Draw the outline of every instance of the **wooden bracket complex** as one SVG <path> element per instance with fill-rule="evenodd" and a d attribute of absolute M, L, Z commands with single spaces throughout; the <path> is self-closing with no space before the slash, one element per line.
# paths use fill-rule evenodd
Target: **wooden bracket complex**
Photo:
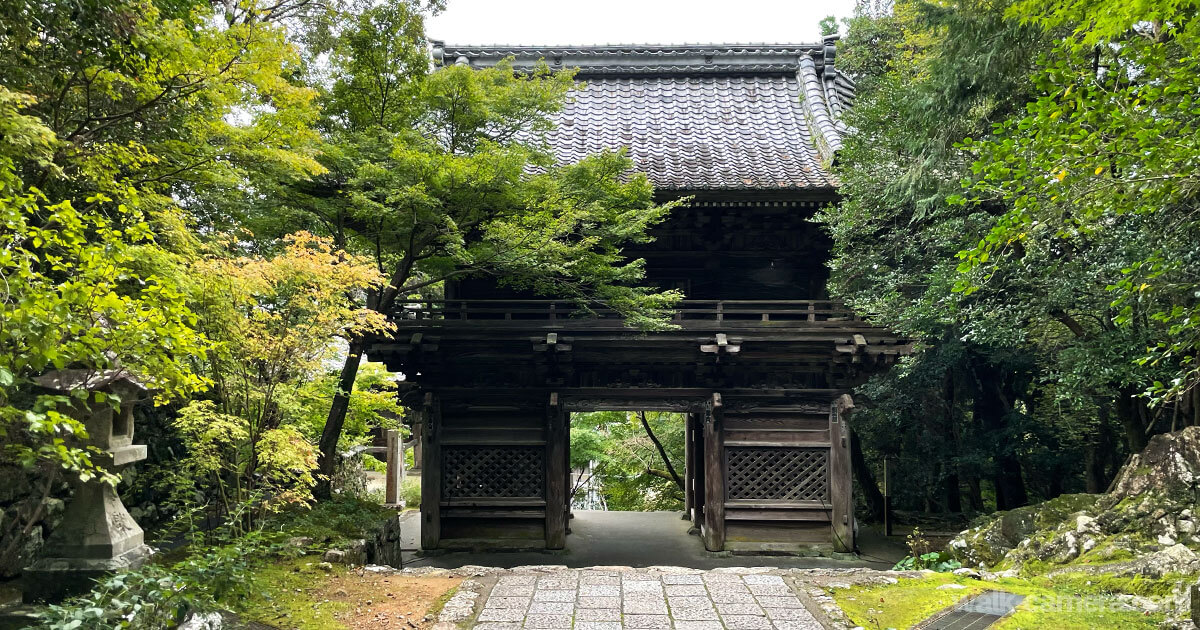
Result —
<path fill-rule="evenodd" d="M 720 363 L 720 358 L 722 354 L 735 354 L 741 351 L 740 339 L 734 341 L 737 343 L 730 343 L 730 341 L 725 333 L 717 333 L 714 338 L 715 343 L 709 344 L 700 344 L 700 351 L 704 353 L 716 354 L 716 361 Z"/>

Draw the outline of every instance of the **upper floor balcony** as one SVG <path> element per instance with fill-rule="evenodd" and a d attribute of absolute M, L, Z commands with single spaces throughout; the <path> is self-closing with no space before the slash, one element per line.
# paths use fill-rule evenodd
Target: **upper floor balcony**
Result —
<path fill-rule="evenodd" d="M 400 329 L 435 328 L 444 329 L 473 328 L 571 330 L 632 330 L 618 312 L 605 306 L 590 305 L 585 309 L 572 300 L 462 300 L 406 302 L 391 312 L 391 319 Z M 675 306 L 669 322 L 681 330 L 816 329 L 874 329 L 841 302 L 829 300 L 683 300 Z"/>

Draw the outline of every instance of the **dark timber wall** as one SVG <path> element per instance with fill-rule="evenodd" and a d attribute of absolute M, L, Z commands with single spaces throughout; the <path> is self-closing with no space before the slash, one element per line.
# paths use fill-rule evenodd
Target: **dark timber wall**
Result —
<path fill-rule="evenodd" d="M 421 409 L 425 462 L 422 477 L 423 547 L 527 545 L 530 541 L 542 541 L 547 549 L 563 548 L 569 523 L 568 409 L 639 409 L 654 407 L 686 412 L 685 509 L 702 534 L 706 548 L 716 551 L 742 543 L 829 543 L 837 550 L 853 550 L 853 519 L 846 423 L 851 402 L 845 394 L 827 403 L 811 402 L 786 404 L 756 396 L 724 397 L 719 393 L 675 392 L 656 400 L 612 389 L 601 399 L 593 392 L 551 392 L 541 405 L 529 398 L 474 398 L 459 391 L 456 398 L 427 392 Z"/>

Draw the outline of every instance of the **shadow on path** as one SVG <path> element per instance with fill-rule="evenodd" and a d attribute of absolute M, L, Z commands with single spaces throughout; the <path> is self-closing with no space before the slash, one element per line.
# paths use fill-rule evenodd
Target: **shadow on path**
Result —
<path fill-rule="evenodd" d="M 707 552 L 698 536 L 688 535 L 689 522 L 681 519 L 679 512 L 633 512 L 577 511 L 571 523 L 572 534 L 567 537 L 567 548 L 562 551 L 489 551 L 453 552 L 422 557 L 405 555 L 405 566 L 426 566 L 446 568 L 474 565 L 508 568 L 525 565 L 565 565 L 571 569 L 606 565 L 639 567 L 660 566 L 678 566 L 701 569 L 735 566 L 760 566 L 786 568 L 842 568 L 861 567 L 888 569 L 903 556 L 891 542 L 864 540 L 866 549 L 863 557 L 856 561 L 787 556 L 734 556 Z M 419 512 L 409 511 L 403 515 L 402 528 L 405 548 L 416 549 L 419 539 Z"/>

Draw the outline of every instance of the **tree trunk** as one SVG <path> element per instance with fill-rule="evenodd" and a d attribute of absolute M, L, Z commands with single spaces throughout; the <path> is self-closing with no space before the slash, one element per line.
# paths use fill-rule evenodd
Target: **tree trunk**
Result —
<path fill-rule="evenodd" d="M 1130 453 L 1139 453 L 1144 449 L 1148 441 L 1145 428 L 1139 410 L 1140 401 L 1136 397 L 1136 392 L 1131 388 L 1123 388 L 1118 392 L 1117 403 L 1117 413 L 1124 429 L 1126 443 Z"/>
<path fill-rule="evenodd" d="M 872 521 L 882 522 L 884 514 L 884 499 L 873 473 L 867 464 L 862 450 L 859 435 L 851 429 L 851 460 L 855 478 L 857 478 Z"/>
<path fill-rule="evenodd" d="M 1096 439 L 1085 446 L 1085 474 L 1086 492 L 1092 494 L 1102 493 L 1107 486 L 1106 461 L 1108 452 L 1113 449 L 1109 427 L 1109 408 L 1107 401 L 1100 404 L 1098 410 L 1098 423 L 1096 435 Z"/>
<path fill-rule="evenodd" d="M 685 484 L 682 478 L 678 474 L 667 454 L 664 447 L 652 430 L 648 422 L 645 412 L 638 411 L 637 414 L 641 422 L 642 427 L 656 448 L 669 473 L 671 479 L 681 491 L 685 491 Z"/>
<path fill-rule="evenodd" d="M 975 370 L 979 383 L 979 390 L 974 401 L 974 411 L 984 429 L 996 443 L 993 458 L 994 467 L 993 480 L 995 485 L 998 510 L 1009 510 L 1027 504 L 1028 498 L 1023 480 L 1020 462 L 1013 450 L 1010 439 L 1006 434 L 1006 416 L 1013 410 L 1004 393 L 1003 377 L 998 369 L 989 365 L 976 365 Z"/>
<path fill-rule="evenodd" d="M 945 437 L 953 447 L 952 453 L 959 456 L 964 454 L 958 408 L 959 369 L 947 369 L 944 377 L 945 425 Z M 961 486 L 964 476 L 969 492 L 968 494 L 972 511 L 982 511 L 982 501 L 980 497 L 978 508 L 975 503 L 975 494 L 978 490 L 978 480 L 969 474 L 964 474 L 959 461 L 950 462 L 946 480 L 947 504 L 948 511 L 958 513 L 963 512 Z"/>
<path fill-rule="evenodd" d="M 981 485 L 978 476 L 972 475 L 966 476 L 966 483 L 968 490 L 968 498 L 970 507 L 972 512 L 980 513 L 984 511 L 984 506 L 983 502 Z"/>
<path fill-rule="evenodd" d="M 954 472 L 948 472 L 944 481 L 944 488 L 946 495 L 946 511 L 952 513 L 962 513 L 962 508 L 961 493 L 959 476 Z"/>
<path fill-rule="evenodd" d="M 332 494 L 332 479 L 337 467 L 338 459 L 337 447 L 341 436 L 350 399 L 365 346 L 362 340 L 356 339 L 350 343 L 347 357 L 340 374 L 338 383 L 319 443 L 319 452 L 318 467 L 320 476 L 313 495 L 319 499 L 329 499 Z"/>

